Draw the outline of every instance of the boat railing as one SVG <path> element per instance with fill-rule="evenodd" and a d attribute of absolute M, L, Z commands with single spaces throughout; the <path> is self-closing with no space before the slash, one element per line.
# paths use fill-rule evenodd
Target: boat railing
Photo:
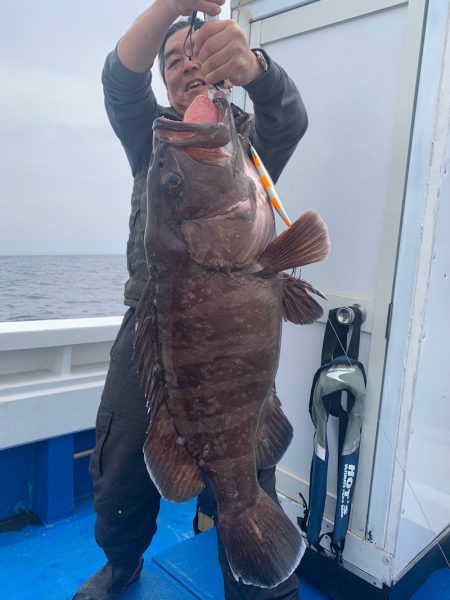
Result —
<path fill-rule="evenodd" d="M 0 450 L 20 445 L 93 428 L 108 365 L 110 349 L 123 317 L 110 317 L 14 322 L 1 322 L 0 328 Z"/>

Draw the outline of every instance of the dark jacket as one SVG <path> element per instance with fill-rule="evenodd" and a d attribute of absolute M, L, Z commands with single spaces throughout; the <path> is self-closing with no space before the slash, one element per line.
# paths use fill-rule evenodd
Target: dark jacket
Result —
<path fill-rule="evenodd" d="M 112 127 L 122 143 L 129 161 L 134 179 L 134 186 L 131 201 L 130 232 L 127 247 L 127 261 L 129 278 L 125 285 L 125 305 L 136 307 L 148 277 L 148 270 L 145 257 L 144 238 L 147 205 L 146 182 L 148 168 L 152 151 L 152 124 L 157 117 L 162 116 L 177 120 L 183 119 L 172 107 L 166 108 L 158 105 L 151 87 L 151 71 L 136 73 L 126 69 L 121 63 L 115 50 L 107 56 L 102 75 L 106 111 Z M 267 57 L 269 70 L 245 88 L 254 105 L 254 117 L 234 106 L 233 110 L 238 132 L 252 142 L 275 182 L 307 129 L 307 115 L 296 86 L 281 67 Z"/>

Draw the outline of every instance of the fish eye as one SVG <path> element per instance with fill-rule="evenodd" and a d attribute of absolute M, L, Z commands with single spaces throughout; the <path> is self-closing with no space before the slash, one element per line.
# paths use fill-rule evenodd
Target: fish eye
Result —
<path fill-rule="evenodd" d="M 183 180 L 180 174 L 174 172 L 170 172 L 165 175 L 163 180 L 163 184 L 166 189 L 170 192 L 175 192 L 182 186 Z"/>

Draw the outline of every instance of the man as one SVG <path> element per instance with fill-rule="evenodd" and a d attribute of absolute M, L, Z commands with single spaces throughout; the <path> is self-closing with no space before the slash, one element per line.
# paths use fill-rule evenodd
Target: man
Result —
<path fill-rule="evenodd" d="M 129 307 L 111 352 L 111 361 L 97 418 L 97 440 L 90 466 L 95 491 L 94 505 L 97 513 L 96 539 L 109 561 L 79 589 L 73 600 L 116 600 L 128 585 L 139 577 L 143 561 L 142 556 L 155 533 L 160 497 L 146 470 L 142 450 L 148 424 L 145 398 L 139 385 L 135 363 L 132 359 L 135 317 L 135 309 L 148 277 L 144 246 L 144 231 L 146 219 L 146 178 L 152 150 L 152 122 L 159 116 L 180 120 L 193 99 L 200 94 L 206 94 L 213 83 L 225 80 L 231 85 L 243 85 L 254 103 L 255 118 L 233 106 L 236 125 L 241 135 L 251 139 L 273 178 L 277 179 L 307 127 L 306 113 L 297 90 L 284 71 L 264 53 L 251 51 L 238 25 L 232 21 L 197 22 L 191 41 L 186 41 L 188 22 L 173 22 L 180 16 L 189 16 L 194 9 L 213 16 L 218 15 L 225 0 L 156 0 L 132 25 L 106 60 L 103 75 L 106 109 L 112 126 L 126 152 L 134 179 L 127 258 L 130 277 L 125 286 L 125 303 Z M 226 600 L 292 600 L 298 598 L 298 580 L 294 574 L 276 588 L 269 590 L 244 585 L 234 580 L 229 568 L 223 547 L 219 538 L 219 560 L 223 571 Z M 158 105 L 151 87 L 151 68 L 158 53 L 162 72 L 171 106 L 165 109 Z M 260 485 L 276 500 L 274 468 L 259 472 Z"/>

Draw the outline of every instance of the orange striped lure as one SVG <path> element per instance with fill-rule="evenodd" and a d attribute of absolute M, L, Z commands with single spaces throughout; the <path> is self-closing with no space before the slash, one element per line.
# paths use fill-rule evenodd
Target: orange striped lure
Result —
<path fill-rule="evenodd" d="M 266 192 L 273 206 L 286 225 L 290 227 L 292 224 L 275 188 L 274 184 L 260 157 L 254 147 L 250 144 L 250 150 L 253 162 L 257 170 Z"/>

